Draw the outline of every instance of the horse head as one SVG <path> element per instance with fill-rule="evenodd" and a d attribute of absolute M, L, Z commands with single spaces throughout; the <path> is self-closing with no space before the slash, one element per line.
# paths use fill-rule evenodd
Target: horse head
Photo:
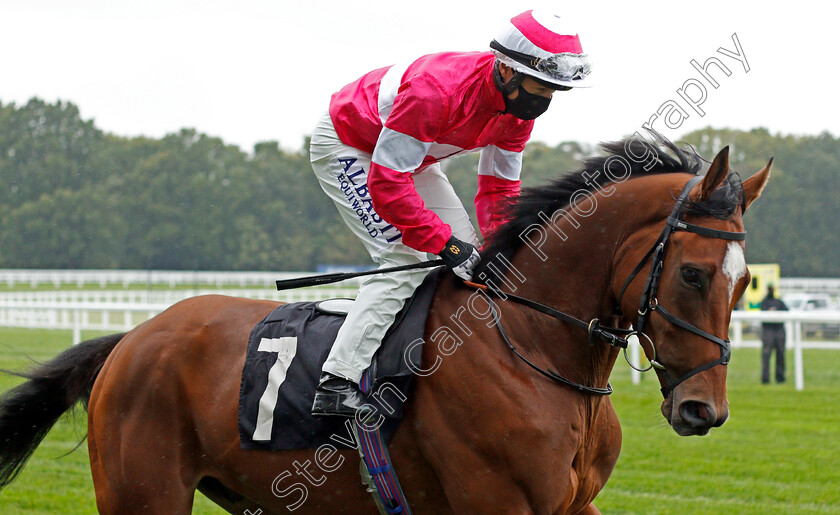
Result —
<path fill-rule="evenodd" d="M 648 198 L 655 190 L 664 191 L 659 199 L 645 204 L 654 206 L 655 215 L 648 214 L 646 225 L 625 240 L 615 267 L 614 286 L 620 311 L 625 321 L 634 324 L 645 352 L 658 376 L 664 397 L 660 411 L 679 435 L 702 435 L 726 422 L 729 412 L 726 391 L 726 367 L 731 353 L 727 337 L 731 313 L 750 280 L 744 253 L 744 230 L 743 214 L 760 195 L 768 179 L 772 160 L 762 170 L 743 182 L 729 170 L 728 147 L 720 151 L 703 178 L 673 173 L 626 182 L 631 198 L 646 190 Z M 667 181 L 667 189 L 651 187 L 654 179 Z"/>
<path fill-rule="evenodd" d="M 637 137 L 602 145 L 607 154 L 586 159 L 580 168 L 538 188 L 528 188 L 507 208 L 508 221 L 495 232 L 482 253 L 486 258 L 477 272 L 477 277 L 502 277 L 508 257 L 520 274 L 509 274 L 493 287 L 503 284 L 520 295 L 577 317 L 577 330 L 567 315 L 559 327 L 525 327 L 523 331 L 550 333 L 553 343 L 533 350 L 557 367 L 565 366 L 578 384 L 605 384 L 619 351 L 595 344 L 592 335 L 604 333 L 599 321 L 611 320 L 613 334 L 623 334 L 631 324 L 659 378 L 664 398 L 661 411 L 672 427 L 680 435 L 703 434 L 727 420 L 726 368 L 731 350 L 727 338 L 731 312 L 750 279 L 744 256 L 745 229 L 742 216 L 764 189 L 772 163 L 744 182 L 729 169 L 728 147 L 719 152 L 704 176 L 698 175 L 703 160 L 654 133 L 655 143 Z"/>

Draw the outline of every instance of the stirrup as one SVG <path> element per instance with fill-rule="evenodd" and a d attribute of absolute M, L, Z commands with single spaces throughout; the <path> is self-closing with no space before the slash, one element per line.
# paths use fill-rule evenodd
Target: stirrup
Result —
<path fill-rule="evenodd" d="M 331 416 L 354 417 L 359 408 L 365 403 L 357 385 L 351 381 L 325 372 L 322 376 L 316 389 L 311 412 L 313 416 Z"/>

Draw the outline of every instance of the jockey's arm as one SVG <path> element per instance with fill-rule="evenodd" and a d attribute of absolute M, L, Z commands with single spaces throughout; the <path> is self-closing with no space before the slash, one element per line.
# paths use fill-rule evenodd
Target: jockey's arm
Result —
<path fill-rule="evenodd" d="M 376 211 L 385 221 L 399 229 L 402 234 L 402 242 L 413 249 L 438 255 L 452 234 L 452 228 L 442 221 L 437 214 L 426 208 L 422 199 L 416 190 L 411 171 L 402 171 L 376 162 L 376 153 L 374 153 L 374 160 L 371 164 L 368 180 L 369 191 Z"/>
<path fill-rule="evenodd" d="M 439 254 L 452 234 L 452 228 L 426 207 L 415 187 L 412 175 L 422 164 L 432 143 L 436 138 L 449 114 L 448 100 L 433 79 L 417 78 L 401 87 L 374 149 L 368 177 L 368 185 L 372 201 L 377 212 L 383 219 L 401 231 L 403 244 L 420 251 Z"/>
<path fill-rule="evenodd" d="M 504 210 L 510 199 L 519 196 L 521 184 L 519 179 L 522 165 L 522 155 L 521 150 L 507 150 L 495 145 L 490 145 L 482 149 L 478 169 L 478 189 L 475 198 L 476 213 L 480 230 L 486 240 L 506 219 Z"/>

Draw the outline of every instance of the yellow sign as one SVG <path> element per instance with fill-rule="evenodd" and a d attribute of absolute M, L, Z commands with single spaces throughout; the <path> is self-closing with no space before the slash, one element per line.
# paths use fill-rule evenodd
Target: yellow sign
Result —
<path fill-rule="evenodd" d="M 779 289 L 780 265 L 773 263 L 771 264 L 749 264 L 748 267 L 751 276 L 751 280 L 742 298 L 743 306 L 744 310 L 759 310 L 761 300 L 767 295 L 767 286 L 773 286 L 776 291 L 776 297 L 780 296 Z"/>

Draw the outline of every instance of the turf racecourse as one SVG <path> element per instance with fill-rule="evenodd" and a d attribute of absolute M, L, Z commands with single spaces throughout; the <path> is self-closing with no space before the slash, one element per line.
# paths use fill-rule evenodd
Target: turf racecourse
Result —
<path fill-rule="evenodd" d="M 640 387 L 630 384 L 628 368 L 620 361 L 613 376 L 614 400 L 623 428 L 624 439 L 620 460 L 607 486 L 595 502 L 607 514 L 801 514 L 840 513 L 840 351 L 812 350 L 805 351 L 805 390 L 797 393 L 792 384 L 762 386 L 759 382 L 759 357 L 756 349 L 735 349 L 729 373 L 730 421 L 706 437 L 682 438 L 673 433 L 659 413 L 660 396 L 653 376 L 647 376 Z M 0 514 L 87 514 L 96 513 L 86 445 L 61 458 L 75 447 L 85 433 L 84 413 L 77 417 L 64 417 L 47 437 L 17 481 L 0 493 Z M 0 368 L 22 369 L 28 366 L 26 355 L 36 360 L 47 360 L 70 343 L 70 332 L 0 328 Z M 224 513 L 198 494 L 193 513 L 202 514 Z M 5 391 L 20 380 L 0 374 L 0 391 Z"/>

